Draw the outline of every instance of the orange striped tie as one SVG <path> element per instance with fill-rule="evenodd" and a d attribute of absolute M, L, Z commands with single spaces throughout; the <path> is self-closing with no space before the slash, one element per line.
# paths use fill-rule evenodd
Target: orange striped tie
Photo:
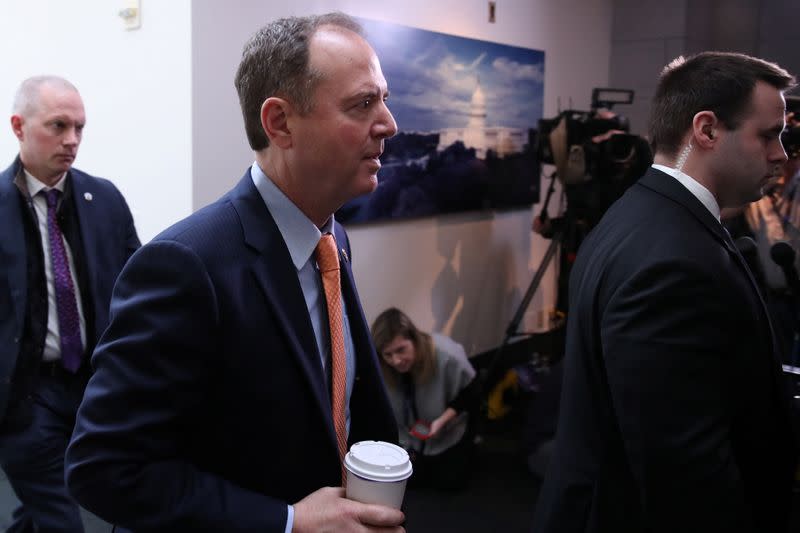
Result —
<path fill-rule="evenodd" d="M 346 357 L 344 341 L 344 329 L 342 311 L 340 271 L 338 254 L 334 237 L 330 234 L 323 234 L 316 248 L 316 257 L 319 269 L 321 273 L 327 306 L 329 323 L 331 347 L 332 397 L 332 407 L 333 421 L 337 439 L 342 472 L 342 487 L 346 482 L 346 474 L 343 461 L 347 448 L 347 439 L 345 413 L 346 379 Z"/>

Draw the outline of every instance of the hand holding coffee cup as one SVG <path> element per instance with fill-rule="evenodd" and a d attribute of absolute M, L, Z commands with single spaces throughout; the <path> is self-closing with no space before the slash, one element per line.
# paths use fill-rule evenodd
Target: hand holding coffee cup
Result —
<path fill-rule="evenodd" d="M 322 531 L 349 532 L 360 531 L 384 531 L 388 533 L 401 533 L 405 531 L 401 526 L 406 518 L 402 511 L 382 505 L 366 504 L 346 498 L 345 489 L 341 487 L 322 487 L 292 505 L 294 510 L 293 533 L 318 533 Z"/>
<path fill-rule="evenodd" d="M 412 474 L 413 469 L 407 452 L 402 448 L 390 443 L 379 441 L 364 441 L 353 444 L 346 456 L 344 462 L 347 473 L 347 485 L 346 494 L 347 498 L 364 503 L 374 503 L 400 509 L 403 501 L 407 480 Z"/>

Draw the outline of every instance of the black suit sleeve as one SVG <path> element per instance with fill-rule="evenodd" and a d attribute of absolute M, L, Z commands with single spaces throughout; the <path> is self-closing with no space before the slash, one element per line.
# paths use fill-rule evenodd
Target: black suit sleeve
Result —
<path fill-rule="evenodd" d="M 733 314 L 742 310 L 733 309 L 718 276 L 714 276 L 700 265 L 676 260 L 651 265 L 615 287 L 602 310 L 600 332 L 604 364 L 615 417 L 632 473 L 638 485 L 642 507 L 654 532 L 672 532 L 686 530 L 687 524 L 699 531 L 747 531 L 751 516 L 745 502 L 744 491 L 731 443 L 730 432 L 740 391 L 733 390 L 731 383 L 741 382 L 732 378 L 737 370 L 735 342 L 741 332 L 732 331 L 736 323 Z"/>
<path fill-rule="evenodd" d="M 287 512 L 286 503 L 239 487 L 211 472 L 198 470 L 187 458 L 189 443 L 180 429 L 202 416 L 197 407 L 213 385 L 213 354 L 221 352 L 215 333 L 220 319 L 214 287 L 200 259 L 191 250 L 177 243 L 161 241 L 144 247 L 131 257 L 116 283 L 112 303 L 112 320 L 93 356 L 94 373 L 86 389 L 66 458 L 66 479 L 72 495 L 83 506 L 108 521 L 136 531 L 169 531 L 284 532 Z"/>
<path fill-rule="evenodd" d="M 118 189 L 117 191 L 121 202 L 123 213 L 124 237 L 126 252 L 125 259 L 127 260 L 134 252 L 140 248 L 141 243 L 136 230 L 131 212 L 124 197 Z"/>

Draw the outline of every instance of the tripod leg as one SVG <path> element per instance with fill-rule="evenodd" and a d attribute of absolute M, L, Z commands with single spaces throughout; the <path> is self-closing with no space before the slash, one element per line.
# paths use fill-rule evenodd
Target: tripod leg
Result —
<path fill-rule="evenodd" d="M 518 334 L 518 327 L 526 310 L 535 292 L 539 285 L 550 262 L 553 258 L 561 242 L 563 231 L 556 231 L 528 288 L 509 325 L 506 330 L 506 334 L 502 343 L 484 369 L 479 373 L 479 396 L 482 400 L 481 405 L 481 412 L 476 421 L 476 435 L 480 436 L 488 419 L 488 391 L 490 382 L 495 378 L 494 373 L 511 338 Z"/>
<path fill-rule="evenodd" d="M 491 378 L 505 348 L 509 343 L 511 338 L 518 334 L 518 328 L 524 314 L 527 309 L 534 294 L 539 285 L 550 262 L 554 256 L 561 240 L 561 232 L 556 232 L 552 239 L 546 252 L 528 288 L 509 325 L 506 330 L 506 334 L 502 343 L 486 368 L 482 382 Z"/>
<path fill-rule="evenodd" d="M 540 283 L 549 264 L 556 252 L 561 239 L 561 232 L 557 232 L 553 237 L 547 250 L 527 290 L 506 331 L 506 340 L 504 344 L 513 336 L 517 334 L 519 325 L 527 309 L 534 294 Z"/>

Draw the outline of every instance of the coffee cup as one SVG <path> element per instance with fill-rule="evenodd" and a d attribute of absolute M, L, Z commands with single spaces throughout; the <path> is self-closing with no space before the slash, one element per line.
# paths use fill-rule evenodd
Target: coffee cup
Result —
<path fill-rule="evenodd" d="M 364 503 L 375 503 L 399 509 L 402 504 L 407 481 L 413 470 L 408 453 L 403 448 L 390 443 L 379 441 L 363 441 L 354 444 L 346 455 L 344 462 L 347 473 L 347 483 L 346 494 L 347 498 Z"/>

